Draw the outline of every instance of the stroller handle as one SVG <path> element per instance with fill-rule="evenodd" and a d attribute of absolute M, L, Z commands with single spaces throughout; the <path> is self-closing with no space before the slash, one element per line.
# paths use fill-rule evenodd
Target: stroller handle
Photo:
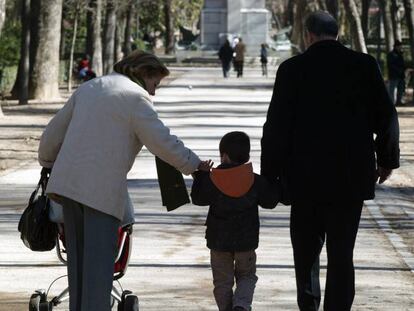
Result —
<path fill-rule="evenodd" d="M 119 244 L 118 248 L 118 252 L 115 261 L 116 264 L 120 259 L 122 255 L 127 237 L 131 235 L 133 231 L 133 224 L 129 224 L 124 226 L 120 227 L 121 235 Z M 64 236 L 63 232 L 64 232 L 63 224 L 58 224 L 59 228 L 59 232 L 60 232 L 56 238 L 56 250 L 58 258 L 63 264 L 67 264 L 67 260 L 63 257 L 63 253 L 66 253 L 65 246 L 63 241 L 62 236 Z"/>

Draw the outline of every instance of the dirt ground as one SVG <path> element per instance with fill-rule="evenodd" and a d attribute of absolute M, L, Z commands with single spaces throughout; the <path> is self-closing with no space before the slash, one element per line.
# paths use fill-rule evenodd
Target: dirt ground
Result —
<path fill-rule="evenodd" d="M 143 153 L 129 184 L 130 192 L 136 206 L 137 223 L 134 227 L 134 246 L 132 260 L 128 273 L 123 281 L 124 287 L 140 294 L 143 310 L 160 310 L 166 305 L 171 311 L 215 310 L 211 289 L 211 272 L 208 268 L 208 254 L 205 248 L 204 231 L 205 210 L 191 205 L 174 213 L 166 214 L 160 211 L 160 199 L 152 176 L 139 182 L 135 177 L 142 173 L 138 168 L 154 161 Z M 381 213 L 379 217 L 374 217 L 369 209 L 364 209 L 356 247 L 355 257 L 357 280 L 357 294 L 353 310 L 358 311 L 377 310 L 414 310 L 414 286 L 412 270 L 394 244 L 390 243 L 386 233 L 395 234 L 403 239 L 403 243 L 409 250 L 408 258 L 414 254 L 414 106 L 398 107 L 401 135 L 401 168 L 395 171 L 385 186 L 379 186 L 375 202 Z M 264 116 L 272 80 L 264 81 L 258 72 L 249 72 L 245 80 L 219 80 L 215 78 L 219 71 L 206 70 L 202 72 L 198 69 L 189 73 L 170 87 L 161 91 L 160 109 L 161 113 L 178 134 L 205 154 L 216 153 L 216 141 L 219 134 L 237 126 L 244 126 L 254 134 L 253 156 L 257 161 L 260 155 L 259 144 L 262 119 L 257 122 L 251 119 Z M 33 187 L 20 180 L 18 185 L 2 183 L 0 189 L 0 231 L 2 254 L 8 254 L 0 262 L 0 311 L 15 311 L 26 310 L 28 298 L 33 289 L 40 288 L 65 269 L 56 263 L 55 254 L 34 254 L 22 247 L 15 228 L 18 218 L 27 201 L 27 194 Z M 279 207 L 275 210 L 262 212 L 261 245 L 257 255 L 260 260 L 258 268 L 259 280 L 254 306 L 256 310 L 297 310 L 295 300 L 296 295 L 289 237 L 289 207 Z M 36 160 L 39 139 L 44 128 L 50 119 L 64 103 L 65 99 L 56 103 L 32 103 L 26 106 L 18 106 L 16 102 L 1 102 L 5 117 L 0 118 L 0 178 L 9 176 L 11 171 Z M 214 110 L 221 115 L 229 114 L 226 118 L 217 118 L 215 126 L 211 127 L 211 121 L 204 114 Z M 187 112 L 179 112 L 183 94 L 187 105 L 191 105 Z M 243 84 L 248 78 L 261 89 L 255 91 Z M 262 94 L 263 85 L 267 88 L 266 99 L 257 100 Z M 390 225 L 392 229 L 385 229 L 380 226 L 385 222 Z M 251 110 L 248 119 L 244 114 L 244 110 Z M 186 86 L 190 83 L 194 84 L 191 92 Z M 228 88 L 233 88 L 232 95 L 228 97 Z M 70 95 L 62 91 L 64 99 Z M 322 266 L 326 268 L 326 261 L 321 261 Z M 205 111 L 198 110 L 203 104 Z M 322 278 L 326 271 L 323 267 Z M 195 86 L 194 80 L 200 81 Z"/>

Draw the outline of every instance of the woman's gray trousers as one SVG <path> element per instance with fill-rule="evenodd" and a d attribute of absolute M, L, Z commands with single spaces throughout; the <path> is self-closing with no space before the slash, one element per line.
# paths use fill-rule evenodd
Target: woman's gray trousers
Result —
<path fill-rule="evenodd" d="M 113 281 L 114 263 L 117 252 L 117 247 L 118 229 L 120 225 L 120 221 L 114 217 L 103 213 L 69 199 L 65 198 L 63 202 L 63 206 L 66 246 L 67 250 L 69 291 L 70 298 L 69 302 L 70 306 L 70 311 L 110 311 L 110 295 Z"/>

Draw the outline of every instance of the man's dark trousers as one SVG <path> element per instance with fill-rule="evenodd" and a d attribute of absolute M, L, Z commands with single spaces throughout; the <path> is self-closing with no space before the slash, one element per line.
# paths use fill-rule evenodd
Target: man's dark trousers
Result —
<path fill-rule="evenodd" d="M 401 79 L 390 79 L 389 82 L 389 91 L 392 101 L 395 105 L 400 105 L 402 104 L 402 100 L 405 90 L 405 80 L 400 78 Z M 397 90 L 397 95 L 395 98 L 395 90 Z"/>
<path fill-rule="evenodd" d="M 298 300 L 298 304 L 301 311 L 314 311 L 318 310 L 321 298 L 319 279 L 319 256 L 326 238 L 327 255 L 328 259 L 327 274 L 325 289 L 324 311 L 350 311 L 355 293 L 354 282 L 353 251 L 358 229 L 363 201 L 331 203 L 324 202 L 302 203 L 292 203 L 290 230 L 294 256 Z"/>

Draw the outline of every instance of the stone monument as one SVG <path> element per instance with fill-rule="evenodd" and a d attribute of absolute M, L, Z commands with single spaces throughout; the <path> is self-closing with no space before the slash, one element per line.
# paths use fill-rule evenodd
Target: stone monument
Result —
<path fill-rule="evenodd" d="M 265 7 L 265 0 L 206 0 L 201 15 L 201 44 L 208 49 L 218 49 L 227 37 L 231 44 L 236 37 L 241 37 L 246 45 L 247 50 L 247 54 L 253 55 L 257 55 L 261 44 L 269 42 L 270 16 L 269 12 Z"/>

